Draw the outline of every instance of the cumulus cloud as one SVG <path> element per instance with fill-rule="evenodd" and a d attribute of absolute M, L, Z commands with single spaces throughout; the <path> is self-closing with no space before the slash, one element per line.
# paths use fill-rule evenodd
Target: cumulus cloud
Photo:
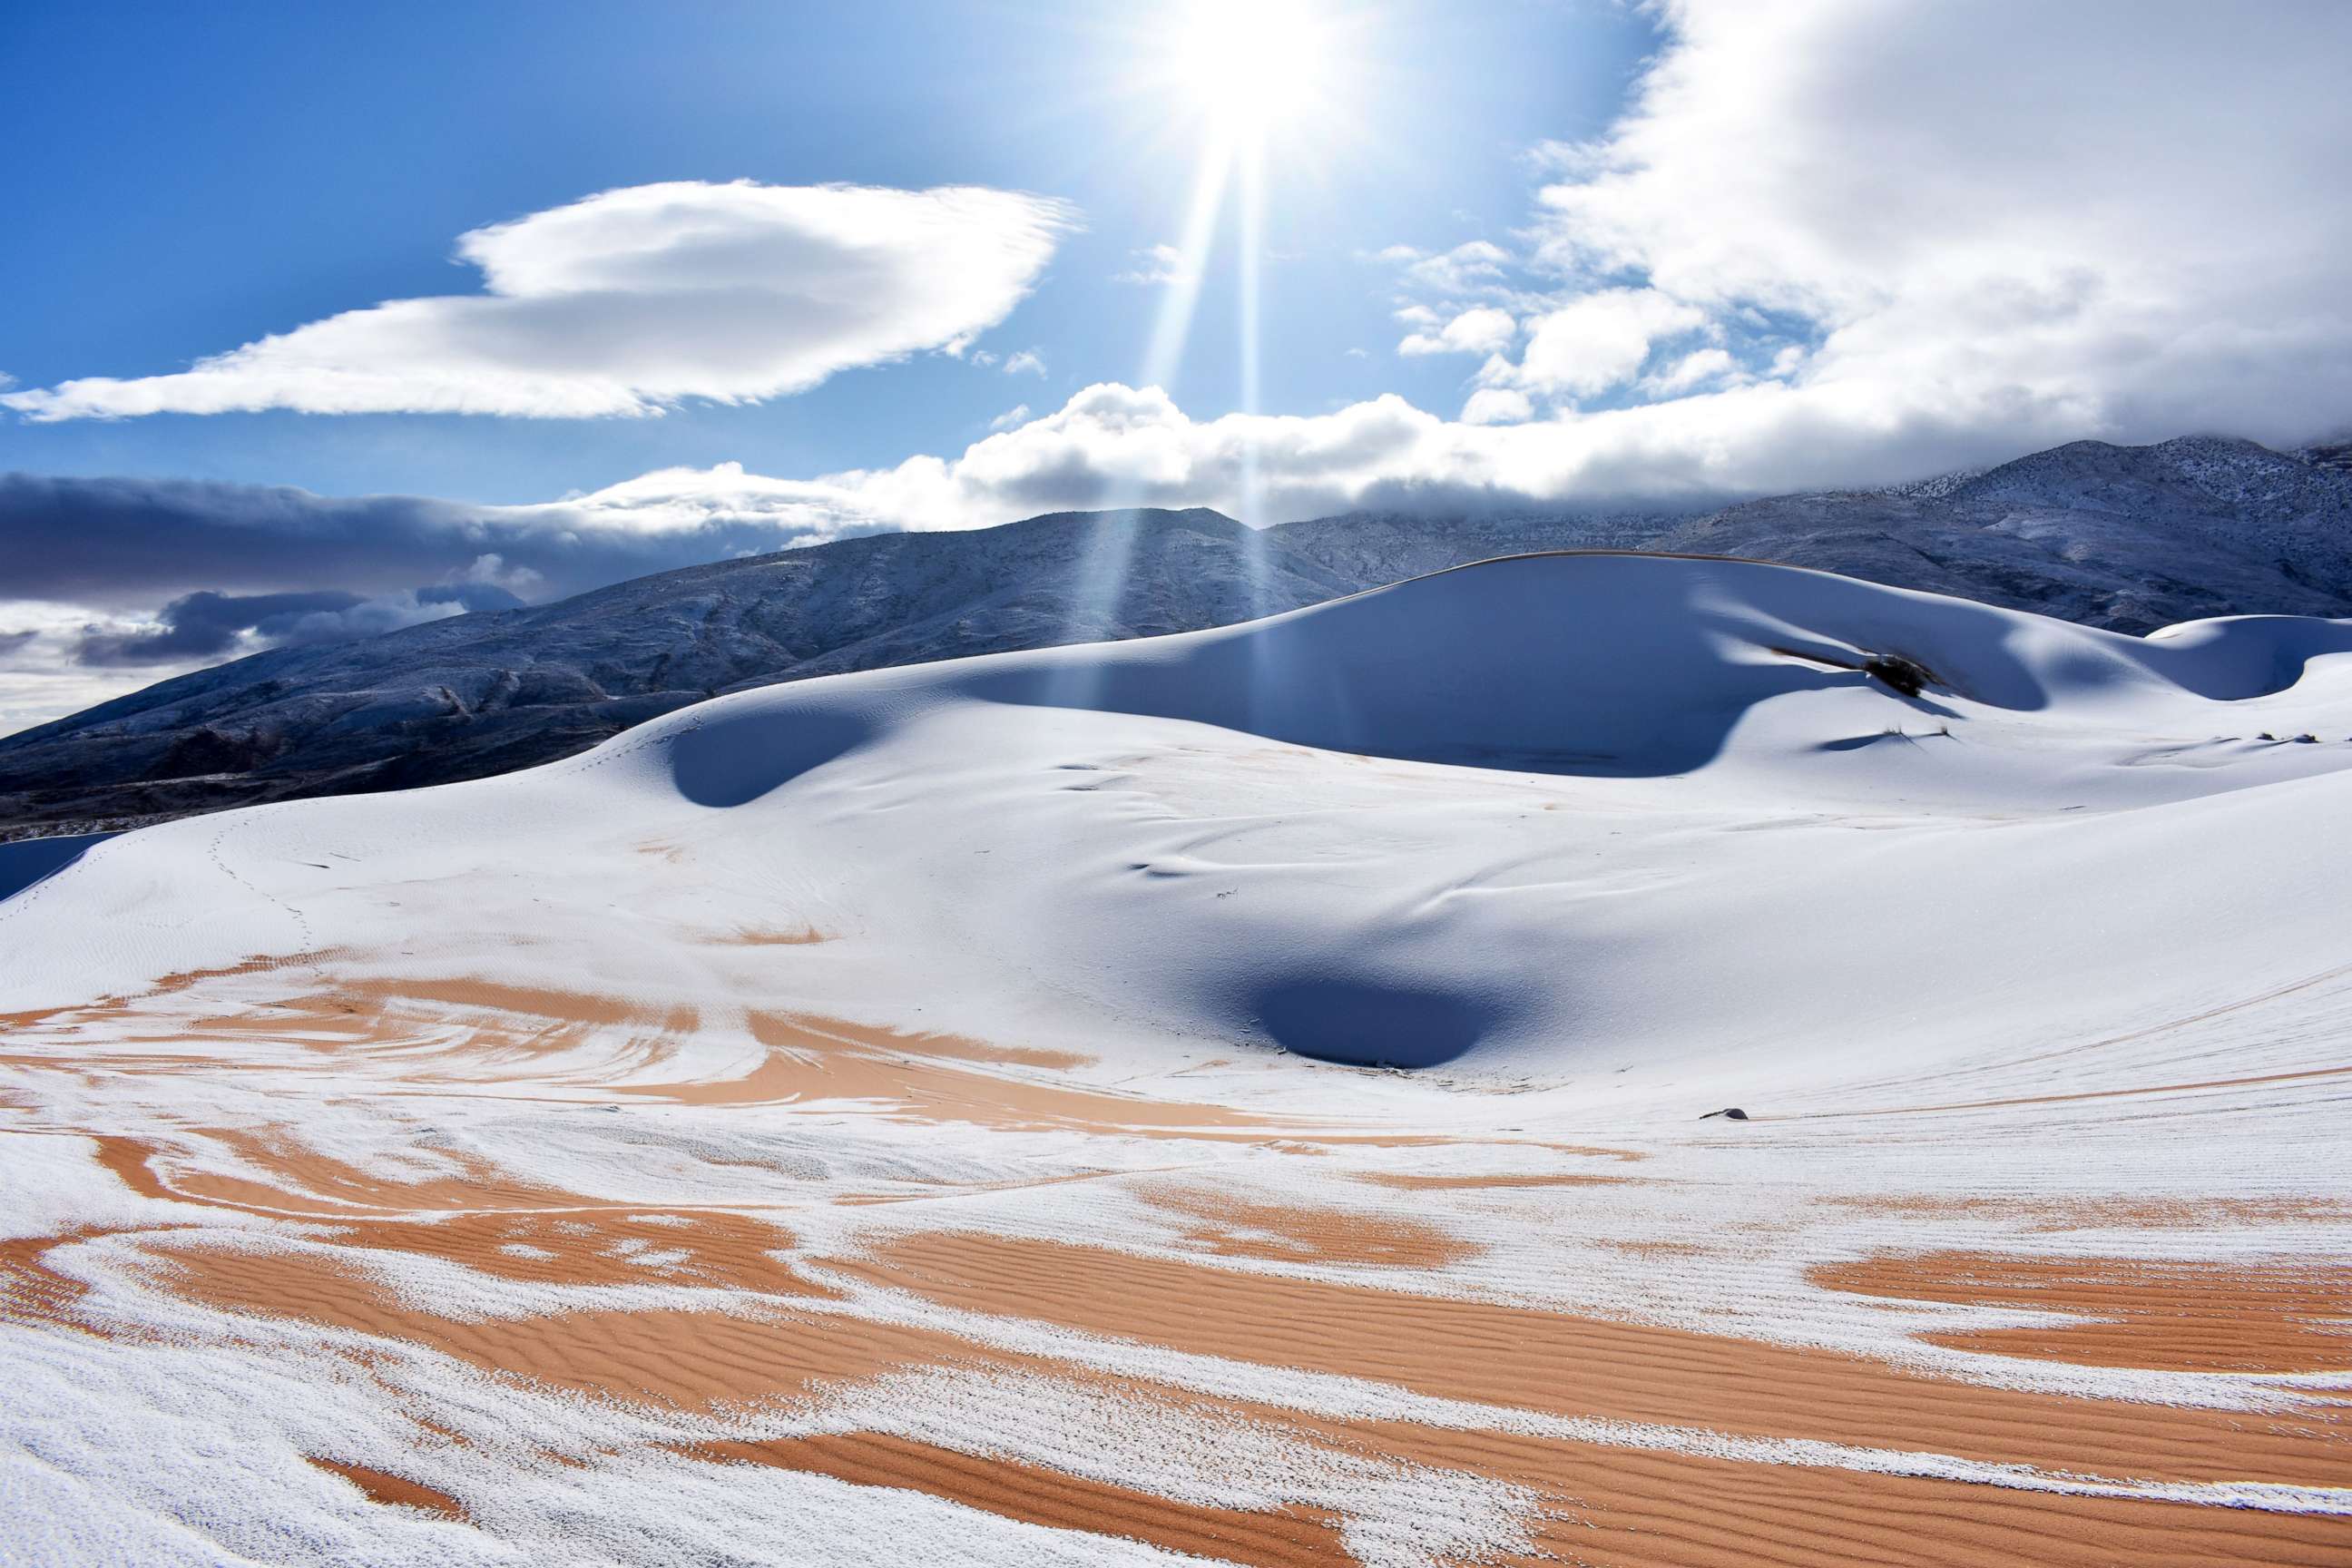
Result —
<path fill-rule="evenodd" d="M 1552 395 L 1580 399 L 1603 392 L 1633 378 L 1650 357 L 1654 343 L 1703 328 L 1706 314 L 1654 289 L 1605 289 L 1578 296 L 1531 322 L 1525 352 L 1517 364 L 1500 363 L 1490 366 L 1485 379 Z"/>
<path fill-rule="evenodd" d="M 1855 416 L 1892 430 L 1992 430 L 2003 443 L 2090 435 L 2148 437 L 2213 426 L 2287 439 L 2340 424 L 2352 409 L 2352 209 L 2341 197 L 2341 147 L 2352 142 L 2352 108 L 2336 67 L 2352 49 L 2352 9 L 2333 4 L 2277 5 L 2228 16 L 2178 0 L 2053 8 L 2012 2 L 1960 12 L 1827 0 L 1767 9 L 1721 0 L 1678 0 L 1664 14 L 1672 34 L 1627 115 L 1596 143 L 1559 153 L 1541 198 L 1535 258 L 1579 290 L 1625 279 L 1705 317 L 1733 352 L 1752 342 L 1759 373 L 1789 374 L 1794 396 L 1776 405 L 1791 421 Z M 1757 399 L 1669 401 L 1692 447 L 1752 432 Z M 1790 346 L 1751 328 L 1774 321 L 1811 352 L 1776 372 Z M 1570 377 L 1561 392 L 1586 394 L 1593 377 Z"/>
<path fill-rule="evenodd" d="M 2287 444 L 2342 428 L 2352 416 L 2352 210 L 2340 197 L 2341 147 L 2352 143 L 2352 100 L 2336 85 L 2334 64 L 2352 51 L 2352 7 L 2286 3 L 2228 19 L 2182 0 L 2042 6 L 2003 0 L 1963 13 L 1846 0 L 1805 0 L 1764 9 L 1733 0 L 1661 0 L 1664 39 L 1618 121 L 1594 141 L 1533 149 L 1537 215 L 1509 249 L 1476 239 L 1446 252 L 1392 247 L 1410 353 L 1448 352 L 1447 328 L 1483 309 L 1512 311 L 1522 335 L 1490 353 L 1463 421 L 1491 424 L 1527 409 L 1562 431 L 1562 474 L 1615 475 L 1643 489 L 1717 487 L 1731 492 L 1885 479 L 1981 462 L 2082 437 L 2137 441 L 2213 429 Z"/>
<path fill-rule="evenodd" d="M 1003 365 L 1003 374 L 1010 375 L 1013 374 L 1033 374 L 1042 377 L 1046 374 L 1046 366 L 1041 352 L 1031 349 L 1014 352 L 1006 357 Z"/>
<path fill-rule="evenodd" d="M 1706 348 L 1692 351 L 1669 366 L 1641 380 L 1641 391 L 1651 396 L 1675 395 L 1711 384 L 1730 384 L 1750 378 L 1728 352 L 1720 348 Z"/>
<path fill-rule="evenodd" d="M 1466 401 L 1460 416 L 1463 423 L 1474 426 L 1522 422 L 1533 416 L 1533 403 L 1525 394 L 1514 388 L 1496 386 L 1479 388 Z"/>
<path fill-rule="evenodd" d="M 1440 419 L 1391 395 L 1317 416 L 1231 414 L 1210 420 L 1194 420 L 1161 389 L 1106 383 L 1081 389 L 1059 409 L 980 440 L 954 458 L 919 456 L 888 468 L 849 470 L 789 487 L 800 502 L 858 521 L 916 529 L 979 527 L 1046 511 L 1114 506 L 1214 506 L 1238 516 L 1247 476 L 1254 471 L 1258 516 L 1275 521 L 1438 491 L 1450 495 L 1550 491 L 1559 480 L 1559 464 L 1575 462 L 1558 441 L 1558 426 L 1483 427 Z"/>
<path fill-rule="evenodd" d="M 1019 404 L 992 418 L 990 423 L 991 431 L 1003 431 L 1015 427 L 1028 421 L 1032 416 L 1030 406 L 1025 404 Z"/>
<path fill-rule="evenodd" d="M 975 333 L 1002 321 L 1032 287 L 1076 215 L 1063 204 L 1033 195 L 970 186 L 912 192 L 847 186 L 781 187 L 678 182 L 617 189 L 461 236 L 456 255 L 483 272 L 483 293 L 393 300 L 336 315 L 205 358 L 184 372 L 128 379 L 95 377 L 0 395 L 0 403 L 36 421 L 289 408 L 316 413 L 434 412 L 536 416 L 646 416 L 688 398 L 742 403 L 804 390 L 839 371 L 932 349 L 961 350 Z"/>
<path fill-rule="evenodd" d="M 1517 322 L 1509 311 L 1496 307 L 1484 306 L 1465 310 L 1437 325 L 1434 312 L 1415 310 L 1406 319 L 1437 329 L 1411 333 L 1399 343 L 1399 353 L 1409 356 L 1453 353 L 1497 354 L 1508 347 L 1517 335 Z"/>

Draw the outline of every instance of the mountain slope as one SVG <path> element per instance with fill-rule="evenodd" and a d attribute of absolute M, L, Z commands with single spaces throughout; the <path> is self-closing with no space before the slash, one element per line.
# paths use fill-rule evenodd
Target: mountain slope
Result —
<path fill-rule="evenodd" d="M 2231 613 L 2352 616 L 2352 473 L 2239 441 L 2190 437 L 2140 448 L 2080 442 L 1979 473 L 1871 491 L 1773 497 L 1694 517 L 1623 511 L 1441 518 L 1356 513 L 1253 531 L 1213 511 L 1060 514 L 972 531 L 882 535 L 648 576 L 545 607 L 459 617 L 354 644 L 268 653 L 175 679 L 0 742 L 0 832 L 66 831 L 269 800 L 478 778 L 565 755 L 688 701 L 745 686 L 961 656 L 1200 628 L 1314 603 L 1475 560 L 1553 549 L 1636 548 L 1784 562 L 2129 632 Z"/>
<path fill-rule="evenodd" d="M 1214 511 L 1050 515 L 995 529 L 948 534 L 890 534 L 655 574 L 537 608 L 466 616 L 361 642 L 269 652 L 176 679 L 0 742 L 0 821 L 155 816 L 309 795 L 399 787 L 493 774 L 573 752 L 655 715 L 740 686 L 982 652 L 1150 635 L 1231 622 L 1336 596 L 1358 586 L 1308 562 L 1265 551 L 1260 536 Z"/>
<path fill-rule="evenodd" d="M 2190 437 L 2137 449 L 2084 441 L 2032 455 L 1923 496 L 1918 489 L 1782 498 L 1751 502 L 1682 524 L 1653 541 L 1655 548 L 1768 558 L 1950 594 L 2133 633 L 2215 614 L 2274 613 L 2335 616 L 2352 614 L 2352 476 L 2241 441 Z"/>

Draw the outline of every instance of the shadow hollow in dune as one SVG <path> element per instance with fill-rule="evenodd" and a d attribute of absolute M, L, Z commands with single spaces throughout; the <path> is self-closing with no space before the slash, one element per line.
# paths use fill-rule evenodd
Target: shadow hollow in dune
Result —
<path fill-rule="evenodd" d="M 781 721 L 761 706 L 737 701 L 731 708 L 717 707 L 675 731 L 670 740 L 669 762 L 676 788 L 688 801 L 706 807 L 729 808 L 746 805 L 869 741 L 878 729 L 868 716 L 807 704 Z"/>
<path fill-rule="evenodd" d="M 1507 1010 L 1496 1003 L 1421 984 L 1328 976 L 1285 979 L 1265 986 L 1251 998 L 1250 1012 L 1274 1043 L 1295 1054 L 1341 1065 L 1417 1068 L 1443 1065 L 1463 1057 L 1505 1019 Z"/>

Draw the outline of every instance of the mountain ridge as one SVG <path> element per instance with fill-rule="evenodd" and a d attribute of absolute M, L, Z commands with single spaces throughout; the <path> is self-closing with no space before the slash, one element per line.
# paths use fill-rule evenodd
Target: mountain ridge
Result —
<path fill-rule="evenodd" d="M 1451 517 L 1361 511 L 1255 530 L 1209 509 L 1050 513 L 984 530 L 877 534 L 642 576 L 543 605 L 474 613 L 350 643 L 272 650 L 173 679 L 0 741 L 0 837 L 118 826 L 268 800 L 371 791 L 486 776 L 569 754 L 688 703 L 753 686 L 968 655 L 1192 630 L 1288 610 L 1489 557 L 1569 549 L 1639 550 L 1780 562 L 2131 632 L 2234 613 L 2352 616 L 2352 471 L 2231 438 L 2191 436 L 2137 448 L 2077 441 L 1985 469 L 1884 488 L 1762 498 L 1707 511 L 1538 510 Z"/>

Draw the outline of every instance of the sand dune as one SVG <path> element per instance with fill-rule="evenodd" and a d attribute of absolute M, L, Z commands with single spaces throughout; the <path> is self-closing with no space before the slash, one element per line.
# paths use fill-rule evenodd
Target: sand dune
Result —
<path fill-rule="evenodd" d="M 72 1561 L 352 1563 L 674 1562 L 2181 1564 L 2352 1561 L 2352 970 L 2345 966 L 2352 637 L 2338 623 L 2229 622 L 2138 641 L 1799 572 L 1696 561 L 1553 558 L 1474 569 L 1230 631 L 821 680 L 685 709 L 571 763 L 475 785 L 237 812 L 110 839 L 0 906 L 0 1352 L 12 1484 Z M 1914 700 L 1862 670 L 1892 652 L 1934 676 Z"/>

